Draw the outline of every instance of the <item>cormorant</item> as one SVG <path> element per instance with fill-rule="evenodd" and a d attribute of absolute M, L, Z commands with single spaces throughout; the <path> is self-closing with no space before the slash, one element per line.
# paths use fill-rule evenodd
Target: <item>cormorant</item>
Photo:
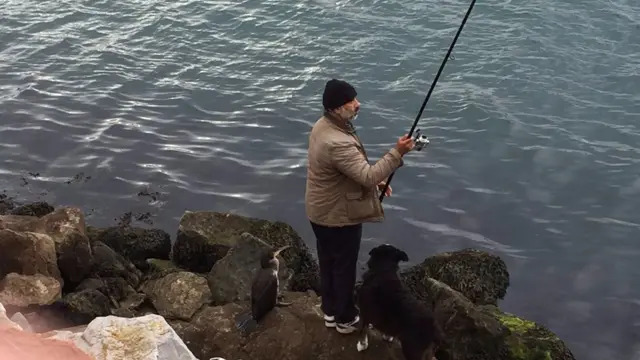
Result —
<path fill-rule="evenodd" d="M 254 276 L 251 287 L 251 313 L 240 314 L 236 316 L 236 326 L 245 336 L 255 329 L 257 323 L 263 319 L 275 306 L 288 306 L 292 304 L 278 301 L 280 295 L 278 274 L 279 268 L 279 262 L 277 258 L 280 252 L 290 247 L 288 244 L 276 250 L 271 249 L 264 254 L 260 260 L 260 267 Z"/>

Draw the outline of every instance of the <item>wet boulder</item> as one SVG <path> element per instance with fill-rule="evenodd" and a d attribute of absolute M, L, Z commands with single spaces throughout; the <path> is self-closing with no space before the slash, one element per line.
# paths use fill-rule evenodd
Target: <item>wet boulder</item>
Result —
<path fill-rule="evenodd" d="M 494 305 L 476 305 L 463 294 L 444 283 L 426 276 L 421 276 L 414 273 L 403 273 L 402 279 L 413 294 L 434 312 L 437 321 L 445 334 L 445 341 L 436 355 L 437 359 L 452 360 L 504 360 L 535 359 L 574 360 L 575 358 L 564 342 L 543 326 L 502 312 Z M 526 326 L 518 326 L 521 324 L 529 324 Z"/>
<path fill-rule="evenodd" d="M 215 262 L 224 257 L 236 238 L 228 236 L 225 229 L 218 229 L 216 226 L 218 217 L 208 212 L 187 212 L 182 216 L 176 238 L 172 251 L 172 259 L 177 265 L 190 271 L 201 273 L 208 273 L 211 269 Z"/>
<path fill-rule="evenodd" d="M 19 206 L 11 210 L 10 213 L 12 215 L 20 215 L 27 216 L 42 217 L 51 213 L 55 211 L 54 207 L 46 202 L 35 202 L 33 203 L 27 204 Z"/>
<path fill-rule="evenodd" d="M 129 261 L 102 242 L 96 241 L 91 244 L 91 246 L 95 262 L 94 266 L 89 277 L 100 278 L 123 278 L 134 288 L 138 288 L 142 274 L 140 270 L 138 269 Z"/>
<path fill-rule="evenodd" d="M 10 273 L 15 273 L 23 275 L 30 275 L 41 274 L 61 281 L 62 279 L 57 263 L 55 243 L 53 239 L 47 235 L 31 232 L 22 232 L 6 229 L 0 230 L 0 280 Z M 0 226 L 2 226 L 2 219 L 0 219 Z"/>
<path fill-rule="evenodd" d="M 0 216 L 0 229 L 8 229 L 18 232 L 26 232 L 42 234 L 47 236 L 54 240 L 57 259 L 57 265 L 64 281 L 64 286 L 78 283 L 87 275 L 93 265 L 93 259 L 88 239 L 85 233 L 84 215 L 80 209 L 67 207 L 58 209 L 42 217 L 18 215 L 8 215 Z"/>
<path fill-rule="evenodd" d="M 189 320 L 202 306 L 211 302 L 211 291 L 204 276 L 186 271 L 180 271 L 167 274 L 163 277 L 151 280 L 142 285 L 142 290 L 148 297 L 158 313 L 167 319 L 172 319 Z"/>
<path fill-rule="evenodd" d="M 141 270 L 148 270 L 148 265 L 146 260 L 152 258 L 166 260 L 170 260 L 171 244 L 170 235 L 164 231 L 159 229 L 148 229 L 126 226 L 115 226 L 104 229 L 91 229 L 92 241 L 98 241 L 102 242 L 130 261 Z"/>
<path fill-rule="evenodd" d="M 281 222 L 274 222 L 227 213 L 202 211 L 198 212 L 188 211 L 181 217 L 177 238 L 173 248 L 173 260 L 177 265 L 190 271 L 202 273 L 208 273 L 216 262 L 224 257 L 231 247 L 235 245 L 241 234 L 248 233 L 261 239 L 268 244 L 274 247 L 289 245 L 293 247 L 282 253 L 282 257 L 294 274 L 289 285 L 292 291 L 305 291 L 311 289 L 318 291 L 319 282 L 318 265 L 304 242 L 291 226 Z"/>
<path fill-rule="evenodd" d="M 61 298 L 61 284 L 57 279 L 40 274 L 30 275 L 22 275 L 15 273 L 10 273 L 5 278 L 0 281 L 0 302 L 7 306 L 20 307 L 27 307 L 31 305 L 43 305 L 50 304 Z"/>
<path fill-rule="evenodd" d="M 440 281 L 448 285 L 453 289 L 460 292 L 475 304 L 482 305 L 497 305 L 497 301 L 505 297 L 509 283 L 509 275 L 506 264 L 499 256 L 475 249 L 468 248 L 460 250 L 438 254 L 428 257 L 421 263 L 403 271 L 404 276 L 413 276 L 419 278 L 429 277 Z"/>
<path fill-rule="evenodd" d="M 3 193 L 0 193 L 0 215 L 5 215 L 10 213 L 17 206 L 12 197 L 10 197 Z"/>
<path fill-rule="evenodd" d="M 79 291 L 90 289 L 99 291 L 108 297 L 115 304 L 116 304 L 130 296 L 137 293 L 128 281 L 121 277 L 103 277 L 99 278 L 88 278 L 81 282 L 73 292 L 81 292 Z"/>
<path fill-rule="evenodd" d="M 138 292 L 130 285 L 128 281 L 120 277 L 106 277 L 102 278 L 89 278 L 84 280 L 74 291 L 75 294 L 87 290 L 94 290 L 99 292 L 106 296 L 109 301 L 110 314 L 125 317 L 133 317 L 139 314 L 140 307 L 147 299 L 146 294 Z M 93 294 L 90 296 L 95 296 L 95 292 L 85 292 L 85 294 Z"/>
<path fill-rule="evenodd" d="M 86 235 L 84 214 L 80 209 L 67 207 L 60 208 L 45 216 L 40 218 L 42 226 L 40 231 L 47 234 L 53 238 L 56 244 L 56 249 L 58 260 L 58 265 L 65 281 L 76 284 L 84 279 L 92 269 L 93 263 L 93 257 L 89 241 Z"/>
<path fill-rule="evenodd" d="M 97 317 L 107 316 L 111 314 L 111 310 L 112 304 L 110 299 L 100 291 L 95 289 L 87 289 L 66 294 L 59 300 L 47 305 L 33 305 L 21 310 L 34 331 L 39 333 L 71 327 L 88 324 Z"/>
<path fill-rule="evenodd" d="M 66 308 L 67 310 L 87 319 L 93 319 L 102 316 L 107 316 L 111 314 L 112 301 L 104 294 L 98 290 L 94 289 L 86 289 L 80 291 L 67 294 L 60 300 L 62 307 Z M 86 324 L 86 321 L 83 321 L 79 324 Z"/>

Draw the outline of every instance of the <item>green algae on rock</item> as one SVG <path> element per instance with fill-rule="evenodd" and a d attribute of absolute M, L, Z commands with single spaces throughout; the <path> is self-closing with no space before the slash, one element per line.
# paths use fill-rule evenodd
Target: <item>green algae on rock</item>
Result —
<path fill-rule="evenodd" d="M 276 222 L 233 214 L 207 211 L 194 212 L 188 211 L 181 218 L 176 241 L 173 247 L 172 259 L 177 265 L 190 271 L 201 273 L 208 273 L 216 262 L 225 256 L 230 248 L 235 245 L 240 235 L 245 232 L 257 237 L 272 246 L 277 247 L 288 245 L 292 247 L 281 255 L 295 274 L 290 283 L 290 289 L 294 291 L 318 290 L 319 277 L 318 272 L 318 265 L 304 242 L 291 226 L 282 222 Z"/>
<path fill-rule="evenodd" d="M 508 341 L 513 359 L 522 360 L 566 360 L 575 359 L 573 355 L 563 342 L 553 333 L 543 326 L 532 321 L 526 320 L 512 314 L 503 312 L 495 308 L 492 313 L 504 326 L 510 330 L 510 338 Z"/>

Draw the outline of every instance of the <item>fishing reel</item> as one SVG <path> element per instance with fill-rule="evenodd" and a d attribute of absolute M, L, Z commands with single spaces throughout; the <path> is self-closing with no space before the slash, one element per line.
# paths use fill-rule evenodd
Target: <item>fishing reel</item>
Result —
<path fill-rule="evenodd" d="M 420 129 L 416 129 L 416 134 L 414 140 L 415 145 L 414 150 L 419 151 L 420 151 L 431 142 L 429 140 L 426 135 L 421 134 Z"/>

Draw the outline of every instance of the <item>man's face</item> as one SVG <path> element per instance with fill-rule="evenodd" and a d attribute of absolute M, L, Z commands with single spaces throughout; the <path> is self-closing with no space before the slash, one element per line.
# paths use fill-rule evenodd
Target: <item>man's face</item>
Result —
<path fill-rule="evenodd" d="M 337 109 L 336 108 L 336 113 L 342 118 L 348 121 L 352 120 L 358 113 L 360 108 L 360 104 L 358 100 L 355 98 L 353 100 L 345 104 L 341 107 Z"/>

